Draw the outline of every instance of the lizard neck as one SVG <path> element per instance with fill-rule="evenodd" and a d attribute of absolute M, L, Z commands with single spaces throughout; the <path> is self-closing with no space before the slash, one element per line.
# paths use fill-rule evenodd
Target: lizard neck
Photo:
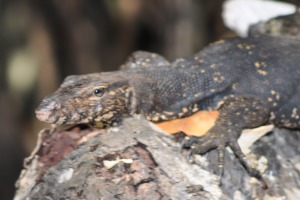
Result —
<path fill-rule="evenodd" d="M 179 67 L 168 68 L 146 69 L 134 75 L 135 76 L 141 76 L 131 81 L 131 83 L 134 89 L 134 102 L 136 110 L 135 111 L 144 115 L 149 119 L 153 121 L 158 121 L 167 120 L 180 117 L 184 117 L 200 110 L 209 110 L 215 108 L 220 100 L 220 98 L 228 93 L 231 85 L 221 81 L 213 80 L 223 76 L 214 73 L 213 68 L 206 69 L 196 65 L 197 68 L 189 67 L 183 69 Z M 202 70 L 206 70 L 206 73 L 202 73 Z"/>

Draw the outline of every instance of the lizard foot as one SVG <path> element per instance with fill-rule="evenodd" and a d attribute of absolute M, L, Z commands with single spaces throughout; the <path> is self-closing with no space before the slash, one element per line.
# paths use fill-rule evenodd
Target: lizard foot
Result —
<path fill-rule="evenodd" d="M 263 189 L 267 189 L 268 187 L 262 176 L 259 171 L 250 167 L 247 161 L 245 156 L 241 150 L 236 138 L 229 135 L 221 134 L 212 133 L 199 137 L 194 136 L 190 137 L 186 137 L 182 140 L 180 149 L 181 151 L 185 148 L 190 148 L 188 155 L 188 160 L 190 160 L 191 156 L 195 154 L 204 154 L 209 151 L 213 149 L 218 149 L 218 167 L 219 171 L 218 171 L 220 178 L 220 186 L 221 184 L 221 179 L 223 174 L 224 168 L 224 159 L 225 147 L 228 146 L 231 148 L 235 155 L 240 161 L 249 174 L 251 176 L 257 178 L 261 182 Z"/>

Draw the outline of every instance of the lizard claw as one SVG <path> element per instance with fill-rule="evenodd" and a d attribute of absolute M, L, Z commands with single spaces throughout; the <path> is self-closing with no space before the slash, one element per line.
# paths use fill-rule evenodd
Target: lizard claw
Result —
<path fill-rule="evenodd" d="M 190 142 L 190 137 L 187 136 L 185 137 L 184 138 L 181 142 L 180 149 L 180 153 L 181 153 L 184 151 L 182 150 L 191 146 L 190 144 L 191 140 Z"/>
<path fill-rule="evenodd" d="M 186 145 L 186 140 L 188 139 L 185 139 L 189 137 L 185 137 L 181 142 L 179 151 L 181 154 L 186 147 L 186 146 L 185 143 Z"/>
<path fill-rule="evenodd" d="M 257 170 L 253 169 L 249 166 L 245 156 L 242 152 L 237 142 L 237 139 L 233 137 L 234 136 L 229 134 L 227 135 L 212 133 L 199 137 L 193 136 L 184 138 L 181 143 L 180 152 L 182 152 L 184 148 L 190 148 L 187 157 L 188 162 L 194 154 L 204 154 L 209 151 L 213 149 L 218 149 L 218 174 L 220 178 L 219 184 L 221 185 L 221 178 L 223 174 L 224 168 L 224 163 L 225 147 L 230 146 L 235 155 L 240 161 L 249 174 L 249 175 L 258 179 L 261 183 L 264 189 L 268 188 L 266 183 L 262 177 L 262 176 Z"/>
<path fill-rule="evenodd" d="M 187 157 L 187 161 L 190 161 L 192 156 L 195 154 L 194 149 L 195 148 L 191 148 L 188 153 Z"/>

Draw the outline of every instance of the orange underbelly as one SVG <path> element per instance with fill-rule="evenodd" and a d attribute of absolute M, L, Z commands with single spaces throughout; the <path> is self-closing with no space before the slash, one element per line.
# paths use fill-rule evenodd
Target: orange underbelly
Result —
<path fill-rule="evenodd" d="M 188 135 L 201 136 L 205 134 L 215 123 L 215 122 L 219 115 L 219 111 L 199 111 L 192 115 L 191 116 L 179 119 L 157 123 L 155 124 L 163 130 L 171 134 L 176 133 L 181 131 Z"/>

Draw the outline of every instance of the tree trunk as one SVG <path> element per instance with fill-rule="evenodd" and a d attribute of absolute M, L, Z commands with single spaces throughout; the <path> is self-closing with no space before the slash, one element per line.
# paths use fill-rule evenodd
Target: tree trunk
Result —
<path fill-rule="evenodd" d="M 210 152 L 204 156 L 193 156 L 194 163 L 189 163 L 186 159 L 186 152 L 179 154 L 179 143 L 175 141 L 176 137 L 162 133 L 147 121 L 142 118 L 128 118 L 119 126 L 103 130 L 75 127 L 65 131 L 58 131 L 44 130 L 40 132 L 38 144 L 31 157 L 25 160 L 25 168 L 22 172 L 17 183 L 17 191 L 14 200 L 25 199 L 146 199 L 154 200 L 159 199 L 260 199 L 271 197 L 284 197 L 295 200 L 300 193 L 299 188 L 300 148 L 298 144 L 300 133 L 276 129 L 274 134 L 267 135 L 254 145 L 252 152 L 266 158 L 268 169 L 264 176 L 269 186 L 269 190 L 263 190 L 258 182 L 249 177 L 241 165 L 230 151 L 226 153 L 225 162 L 225 170 L 221 187 L 218 183 L 218 177 L 212 173 L 217 165 L 216 151 Z"/>

